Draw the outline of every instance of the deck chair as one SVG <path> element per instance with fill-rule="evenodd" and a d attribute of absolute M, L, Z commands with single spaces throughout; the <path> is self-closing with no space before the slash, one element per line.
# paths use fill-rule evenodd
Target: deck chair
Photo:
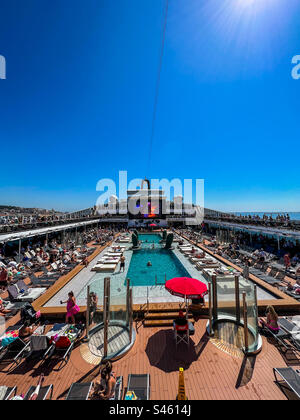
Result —
<path fill-rule="evenodd" d="M 57 340 L 53 340 L 51 345 L 44 355 L 43 362 L 49 362 L 55 355 L 60 361 L 60 367 L 62 367 L 63 363 L 67 364 L 69 359 L 70 359 L 71 353 L 77 340 L 82 336 L 83 331 L 84 327 L 80 325 L 76 325 L 75 327 L 67 325 L 65 331 L 61 333 Z"/>
<path fill-rule="evenodd" d="M 16 366 L 20 364 L 24 357 L 25 357 L 26 362 L 27 361 L 34 359 L 42 359 L 45 353 L 49 347 L 49 341 L 48 337 L 42 334 L 35 334 L 31 335 L 29 340 L 21 350 L 15 357 L 14 359 L 14 363 Z"/>
<path fill-rule="evenodd" d="M 288 274 L 282 271 L 278 271 L 276 275 L 276 279 L 281 282 L 286 282 L 285 280 L 285 276 Z"/>
<path fill-rule="evenodd" d="M 41 277 L 36 277 L 33 273 L 30 277 L 30 278 L 32 285 L 36 286 L 37 287 L 49 287 L 53 285 L 57 279 L 53 278 L 50 280 L 50 278 L 49 277 L 45 278 Z"/>
<path fill-rule="evenodd" d="M 115 393 L 114 398 L 113 396 L 112 400 L 122 400 L 123 392 L 123 376 L 120 376 L 116 378 Z"/>
<path fill-rule="evenodd" d="M 149 400 L 150 398 L 150 375 L 148 374 L 128 374 L 128 379 L 127 392 L 133 391 L 137 397 L 138 400 Z"/>
<path fill-rule="evenodd" d="M 49 399 L 50 400 L 52 399 L 53 391 L 53 386 L 52 384 L 47 386 L 41 387 L 38 395 L 37 400 L 45 400 Z M 31 396 L 34 392 L 36 388 L 36 386 L 31 386 L 28 390 L 24 397 L 24 400 L 29 400 Z"/>
<path fill-rule="evenodd" d="M 285 294 L 286 294 L 291 297 L 297 300 L 298 302 L 300 299 L 300 295 L 295 293 L 295 292 L 284 289 L 286 290 L 284 290 Z"/>
<path fill-rule="evenodd" d="M 286 368 L 273 368 L 274 378 L 275 376 L 275 381 L 277 384 L 282 385 L 280 382 L 282 382 L 282 381 L 296 394 L 299 399 L 300 397 L 300 377 L 298 373 L 290 367 Z M 277 375 L 281 376 L 281 381 L 279 380 L 278 379 Z"/>
<path fill-rule="evenodd" d="M 9 400 L 14 396 L 15 396 L 17 391 L 17 387 L 16 386 L 12 387 L 0 386 L 0 400 L 4 401 L 5 400 Z"/>
<path fill-rule="evenodd" d="M 66 400 L 88 400 L 90 394 L 92 389 L 93 384 L 94 383 L 91 382 L 87 383 L 73 383 L 70 388 L 66 398 Z"/>
<path fill-rule="evenodd" d="M 19 353 L 22 348 L 26 345 L 25 341 L 20 337 L 16 336 L 14 340 L 11 341 L 7 340 L 3 340 L 3 338 L 8 336 L 11 332 L 15 331 L 18 333 L 21 329 L 23 327 L 23 323 L 18 325 L 12 326 L 7 328 L 6 332 L 0 338 L 0 362 L 9 360 L 13 361 L 14 356 Z"/>
<path fill-rule="evenodd" d="M 300 329 L 292 322 L 285 318 L 280 318 L 279 317 L 278 322 L 281 328 L 290 334 L 290 342 L 293 350 L 297 352 L 300 352 Z"/>
<path fill-rule="evenodd" d="M 281 329 L 276 333 L 269 328 L 268 328 L 266 324 L 264 326 L 264 330 L 266 331 L 275 339 L 279 346 L 283 347 L 285 352 L 291 348 L 291 347 L 288 341 L 290 337 L 290 333 L 286 332 L 285 330 Z"/>
<path fill-rule="evenodd" d="M 177 319 L 179 320 L 174 320 L 173 325 L 174 331 L 174 335 L 176 346 L 176 350 L 178 345 L 178 344 L 182 342 L 186 344 L 189 348 L 189 324 L 188 322 L 185 318 L 182 323 L 178 321 L 182 320 Z"/>

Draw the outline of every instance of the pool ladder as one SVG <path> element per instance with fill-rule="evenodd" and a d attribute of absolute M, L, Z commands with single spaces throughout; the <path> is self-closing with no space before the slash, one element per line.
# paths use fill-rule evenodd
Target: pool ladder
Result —
<path fill-rule="evenodd" d="M 165 272 L 165 281 L 164 283 L 158 283 L 157 276 L 156 274 L 155 277 L 155 286 L 160 286 L 165 285 L 165 284 L 167 280 L 166 279 L 167 279 L 166 274 Z"/>

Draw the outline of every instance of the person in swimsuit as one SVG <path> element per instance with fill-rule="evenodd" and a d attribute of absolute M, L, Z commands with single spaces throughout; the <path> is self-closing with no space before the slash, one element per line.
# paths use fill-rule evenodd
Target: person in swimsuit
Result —
<path fill-rule="evenodd" d="M 89 263 L 88 257 L 85 257 L 82 262 L 82 263 L 85 267 L 86 269 L 88 267 Z"/>
<path fill-rule="evenodd" d="M 19 337 L 23 338 L 24 339 L 30 337 L 33 333 L 37 327 L 31 326 L 30 324 L 30 320 L 26 320 L 24 323 L 23 327 L 20 329 L 19 333 Z"/>
<path fill-rule="evenodd" d="M 97 310 L 98 301 L 98 297 L 95 292 L 91 292 L 90 295 L 90 310 L 89 308 L 90 314 L 90 323 L 91 323 Z"/>
<path fill-rule="evenodd" d="M 38 383 L 34 391 L 30 396 L 28 399 L 29 400 L 37 400 L 40 390 L 41 387 L 44 381 L 44 373 L 42 373 L 39 378 Z M 12 397 L 11 400 L 24 400 L 24 396 L 23 394 L 19 396 Z"/>
<path fill-rule="evenodd" d="M 125 256 L 122 254 L 120 261 L 120 272 L 121 270 L 122 268 L 124 273 L 125 269 Z"/>
<path fill-rule="evenodd" d="M 4 291 L 6 288 L 8 284 L 8 276 L 7 271 L 5 267 L 0 267 L 0 288 Z"/>
<path fill-rule="evenodd" d="M 67 311 L 65 323 L 68 324 L 69 318 L 71 318 L 71 323 L 74 324 L 75 324 L 75 316 L 80 310 L 80 309 L 76 303 L 76 300 L 73 292 L 72 291 L 68 293 L 68 300 L 66 301 L 62 301 L 59 303 L 63 304 L 67 303 Z"/>
<path fill-rule="evenodd" d="M 267 318 L 266 321 L 262 319 L 260 319 L 261 324 L 262 328 L 265 328 L 266 327 L 274 333 L 275 333 L 279 332 L 278 317 L 278 316 L 273 306 L 268 306 L 266 310 L 266 314 Z"/>
<path fill-rule="evenodd" d="M 5 309 L 5 307 L 2 299 L 0 297 L 0 315 L 3 316 L 7 315 L 7 314 L 11 313 L 11 310 Z"/>
<path fill-rule="evenodd" d="M 112 372 L 112 363 L 109 361 L 107 361 L 101 371 L 100 376 L 100 381 L 95 382 L 95 392 L 94 394 L 102 399 L 107 400 L 113 399 L 115 394 L 116 378 L 114 372 Z"/>

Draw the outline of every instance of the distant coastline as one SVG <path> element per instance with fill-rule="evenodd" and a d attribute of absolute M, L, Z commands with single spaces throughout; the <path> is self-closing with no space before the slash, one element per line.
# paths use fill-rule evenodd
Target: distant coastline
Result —
<path fill-rule="evenodd" d="M 257 215 L 261 217 L 265 214 L 265 215 L 270 216 L 272 215 L 272 218 L 276 218 L 277 215 L 284 215 L 289 214 L 291 220 L 300 220 L 300 212 L 234 212 L 232 213 L 238 216 L 240 215 L 245 216 L 252 215 L 250 216 Z"/>

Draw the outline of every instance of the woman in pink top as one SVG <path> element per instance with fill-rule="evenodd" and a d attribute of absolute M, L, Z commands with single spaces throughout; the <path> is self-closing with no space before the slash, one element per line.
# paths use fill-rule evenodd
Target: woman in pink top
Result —
<path fill-rule="evenodd" d="M 60 303 L 62 304 L 67 303 L 67 309 L 66 320 L 66 324 L 68 324 L 68 321 L 70 317 L 73 325 L 74 323 L 75 325 L 75 315 L 79 312 L 80 308 L 79 307 L 76 303 L 76 300 L 73 292 L 72 291 L 68 293 L 68 297 L 69 297 L 67 301 L 61 301 Z"/>

